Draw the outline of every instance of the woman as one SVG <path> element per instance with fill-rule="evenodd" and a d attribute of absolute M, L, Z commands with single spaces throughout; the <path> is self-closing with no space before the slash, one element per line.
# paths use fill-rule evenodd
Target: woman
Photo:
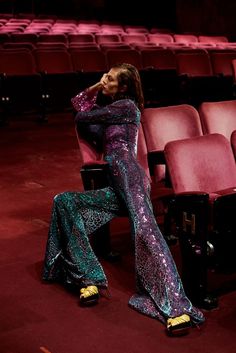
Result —
<path fill-rule="evenodd" d="M 85 124 L 102 127 L 103 131 L 102 137 L 103 141 L 104 159 L 108 162 L 111 180 L 111 185 L 105 189 L 82 192 L 65 192 L 55 197 L 47 246 L 43 276 L 45 280 L 55 280 L 62 279 L 66 283 L 77 284 L 80 288 L 80 304 L 90 304 L 98 301 L 99 295 L 99 288 L 107 287 L 107 280 L 103 270 L 89 243 L 89 235 L 117 215 L 122 207 L 126 206 L 130 219 L 135 248 L 136 294 L 132 296 L 129 302 L 130 306 L 142 313 L 158 319 L 165 323 L 168 331 L 173 334 L 190 327 L 193 323 L 197 324 L 204 321 L 203 315 L 198 309 L 194 308 L 186 296 L 172 256 L 155 220 L 149 193 L 150 189 L 149 180 L 142 168 L 136 160 L 137 138 L 143 101 L 143 95 L 139 73 L 134 66 L 127 64 L 120 64 L 111 68 L 109 72 L 103 76 L 99 82 L 82 92 L 72 99 L 73 105 L 78 112 L 75 118 L 78 128 Z M 111 98 L 111 103 L 99 108 L 96 103 L 98 92 Z"/>

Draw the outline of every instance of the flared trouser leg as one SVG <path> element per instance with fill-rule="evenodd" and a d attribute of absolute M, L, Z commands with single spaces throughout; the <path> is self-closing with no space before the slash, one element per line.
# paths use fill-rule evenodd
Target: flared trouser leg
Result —
<path fill-rule="evenodd" d="M 100 190 L 94 190 L 83 192 L 67 192 L 57 195 L 54 199 L 45 257 L 43 273 L 44 280 L 61 280 L 65 283 L 83 285 L 93 284 L 103 287 L 107 287 L 107 279 L 102 267 L 97 258 L 91 246 L 89 239 L 89 235 L 116 216 L 119 212 L 120 204 L 112 188 L 108 187 Z"/>
<path fill-rule="evenodd" d="M 189 314 L 194 322 L 198 323 L 204 320 L 203 315 L 198 309 L 194 307 L 186 295 L 178 272 L 170 250 L 152 214 L 152 207 L 147 196 L 144 203 L 146 207 L 140 208 L 136 203 L 134 213 L 136 215 L 135 220 L 135 256 L 137 288 L 137 294 L 130 299 L 130 305 L 141 312 L 150 316 L 155 317 L 165 322 L 167 318 L 179 316 L 184 313 Z"/>
<path fill-rule="evenodd" d="M 159 319 L 164 322 L 167 318 L 179 316 L 185 313 L 190 315 L 193 321 L 198 322 L 204 321 L 203 315 L 198 309 L 194 307 L 186 295 L 178 272 L 173 258 L 169 248 L 158 226 L 154 215 L 149 191 L 150 187 L 149 183 L 142 170 L 137 164 L 132 164 L 132 173 L 124 173 L 130 167 L 130 163 L 123 160 L 116 162 L 116 166 L 119 171 L 117 181 L 122 191 L 125 190 L 122 194 L 128 210 L 135 244 L 135 264 L 137 293 L 130 299 L 129 303 L 132 307 L 145 314 Z M 122 173 L 125 175 L 121 178 Z"/>

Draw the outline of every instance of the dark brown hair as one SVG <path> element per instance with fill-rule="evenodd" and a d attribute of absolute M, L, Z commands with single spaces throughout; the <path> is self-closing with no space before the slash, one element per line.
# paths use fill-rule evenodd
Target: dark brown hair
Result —
<path fill-rule="evenodd" d="M 119 88 L 122 88 L 122 86 L 126 86 L 126 90 L 123 92 L 119 92 L 114 96 L 115 100 L 117 100 L 127 98 L 132 99 L 136 104 L 141 111 L 143 110 L 144 106 L 144 100 L 143 93 L 140 76 L 138 71 L 136 67 L 130 64 L 126 63 L 120 63 L 122 64 L 117 64 L 112 67 L 112 68 L 116 68 L 121 69 L 117 77 L 118 81 Z"/>

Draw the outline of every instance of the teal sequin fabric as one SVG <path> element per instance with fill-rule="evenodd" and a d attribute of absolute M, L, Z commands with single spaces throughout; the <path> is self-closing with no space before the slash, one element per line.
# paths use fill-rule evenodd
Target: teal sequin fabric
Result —
<path fill-rule="evenodd" d="M 83 91 L 73 99 L 72 103 L 78 112 L 75 121 L 79 128 L 80 124 L 98 124 L 103 126 L 103 141 L 104 157 L 109 165 L 111 180 L 111 185 L 105 189 L 80 192 L 66 192 L 55 196 L 54 201 L 45 258 L 43 278 L 47 280 L 62 280 L 66 283 L 82 285 L 94 284 L 101 287 L 107 287 L 108 283 L 102 267 L 94 253 L 89 241 L 90 234 L 119 214 L 121 208 L 125 203 L 129 217 L 135 249 L 136 293 L 129 299 L 129 305 L 133 308 L 142 313 L 165 322 L 167 318 L 179 316 L 184 313 L 189 314 L 195 323 L 200 323 L 204 321 L 204 317 L 201 311 L 193 306 L 184 291 L 182 283 L 170 251 L 154 217 L 150 196 L 150 181 L 136 159 L 137 145 L 137 139 L 141 113 L 133 101 L 129 99 L 123 99 L 102 107 L 95 106 L 96 96 L 88 96 L 87 92 Z"/>

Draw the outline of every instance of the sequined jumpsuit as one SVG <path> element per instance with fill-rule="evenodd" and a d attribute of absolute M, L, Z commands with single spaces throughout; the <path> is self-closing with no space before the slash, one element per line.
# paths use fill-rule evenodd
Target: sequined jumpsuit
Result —
<path fill-rule="evenodd" d="M 76 123 L 103 124 L 104 132 L 104 158 L 108 162 L 113 184 L 105 189 L 80 192 L 66 192 L 58 195 L 54 198 L 54 202 L 45 258 L 43 278 L 47 280 L 62 280 L 67 283 L 75 283 L 85 286 L 93 283 L 99 287 L 107 287 L 107 280 L 102 267 L 92 249 L 89 240 L 89 235 L 101 226 L 119 214 L 121 200 L 126 204 L 130 220 L 135 249 L 136 294 L 130 298 L 129 305 L 140 312 L 165 322 L 167 318 L 181 315 L 185 313 L 189 314 L 194 322 L 199 323 L 204 321 L 203 315 L 198 309 L 194 307 L 186 296 L 178 273 L 170 251 L 159 229 L 154 216 L 149 193 L 150 189 L 149 180 L 144 171 L 136 159 L 137 137 L 140 120 L 140 111 L 131 99 L 123 99 L 103 107 L 95 108 L 96 94 L 89 95 L 84 91 L 77 95 L 73 103 L 78 112 L 75 119 Z"/>

